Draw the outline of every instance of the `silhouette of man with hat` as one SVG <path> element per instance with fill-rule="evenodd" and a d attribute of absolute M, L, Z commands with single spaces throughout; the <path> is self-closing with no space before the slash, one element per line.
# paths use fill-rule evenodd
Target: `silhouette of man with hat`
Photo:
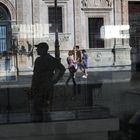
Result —
<path fill-rule="evenodd" d="M 52 105 L 53 95 L 54 84 L 56 84 L 63 75 L 65 71 L 65 67 L 55 58 L 48 53 L 48 51 L 49 47 L 47 43 L 43 42 L 36 45 L 35 45 L 37 52 L 37 54 L 40 56 L 36 58 L 33 73 L 31 86 L 32 100 L 31 112 L 33 117 L 33 121 L 42 121 L 43 119 L 43 108 L 51 109 Z"/>

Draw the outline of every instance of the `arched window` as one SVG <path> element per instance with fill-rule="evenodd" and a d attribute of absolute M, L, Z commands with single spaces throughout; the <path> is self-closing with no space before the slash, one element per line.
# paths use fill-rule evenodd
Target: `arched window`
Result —
<path fill-rule="evenodd" d="M 1 3 L 0 4 L 0 53 L 4 53 L 2 52 L 9 50 L 10 46 L 11 36 L 11 23 L 10 21 L 11 17 L 10 19 L 10 14 L 7 8 Z"/>

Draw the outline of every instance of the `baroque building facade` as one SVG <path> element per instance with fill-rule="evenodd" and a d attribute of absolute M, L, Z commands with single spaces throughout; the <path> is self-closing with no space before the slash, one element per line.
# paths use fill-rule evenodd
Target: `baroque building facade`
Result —
<path fill-rule="evenodd" d="M 67 67 L 66 58 L 68 54 L 68 50 L 72 50 L 75 45 L 79 45 L 81 49 L 86 49 L 89 56 L 88 65 L 91 69 L 99 71 L 108 70 L 130 70 L 132 61 L 131 54 L 131 49 L 135 43 L 130 44 L 130 37 L 133 41 L 133 32 L 130 36 L 130 19 L 132 19 L 131 23 L 133 23 L 133 19 L 129 17 L 129 7 L 135 3 L 133 2 L 139 2 L 139 0 L 132 1 L 128 0 L 57 0 L 57 11 L 58 33 L 60 48 L 60 52 L 61 62 Z M 1 75 L 5 73 L 5 68 L 7 72 L 11 71 L 13 72 L 18 71 L 18 72 L 31 70 L 35 60 L 36 56 L 34 45 L 40 42 L 47 42 L 50 47 L 50 53 L 54 56 L 55 29 L 55 14 L 54 0 L 0 0 L 0 51 L 1 55 L 0 63 Z"/>

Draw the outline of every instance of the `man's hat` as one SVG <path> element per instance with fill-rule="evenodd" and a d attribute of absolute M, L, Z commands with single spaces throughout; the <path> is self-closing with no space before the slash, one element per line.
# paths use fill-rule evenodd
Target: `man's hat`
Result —
<path fill-rule="evenodd" d="M 40 43 L 35 45 L 35 47 L 37 47 L 44 48 L 48 50 L 49 48 L 48 44 L 46 42 L 42 42 Z"/>

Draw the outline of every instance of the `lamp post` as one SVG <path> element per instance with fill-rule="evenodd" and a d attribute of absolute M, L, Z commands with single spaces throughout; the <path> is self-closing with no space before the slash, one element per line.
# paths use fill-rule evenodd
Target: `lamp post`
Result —
<path fill-rule="evenodd" d="M 116 61 L 116 38 L 114 38 L 114 46 L 112 50 L 112 51 L 114 58 L 113 57 L 114 60 L 113 65 L 115 65 Z M 116 14 L 115 11 L 116 13 L 115 8 L 115 0 L 113 0 L 113 12 L 114 16 L 113 14 L 114 18 L 114 27 L 116 24 L 116 16 L 115 18 Z"/>
<path fill-rule="evenodd" d="M 54 0 L 55 16 L 55 58 L 59 60 L 60 61 L 61 60 L 60 56 L 60 52 L 59 47 L 60 47 L 59 43 L 58 34 L 58 15 L 57 4 L 57 0 Z M 46 2 L 48 0 L 42 0 Z"/>
<path fill-rule="evenodd" d="M 60 52 L 59 47 L 60 47 L 59 43 L 58 34 L 58 17 L 57 4 L 57 0 L 54 0 L 55 8 L 55 58 L 59 60 L 59 62 L 61 58 L 60 57 Z"/>

